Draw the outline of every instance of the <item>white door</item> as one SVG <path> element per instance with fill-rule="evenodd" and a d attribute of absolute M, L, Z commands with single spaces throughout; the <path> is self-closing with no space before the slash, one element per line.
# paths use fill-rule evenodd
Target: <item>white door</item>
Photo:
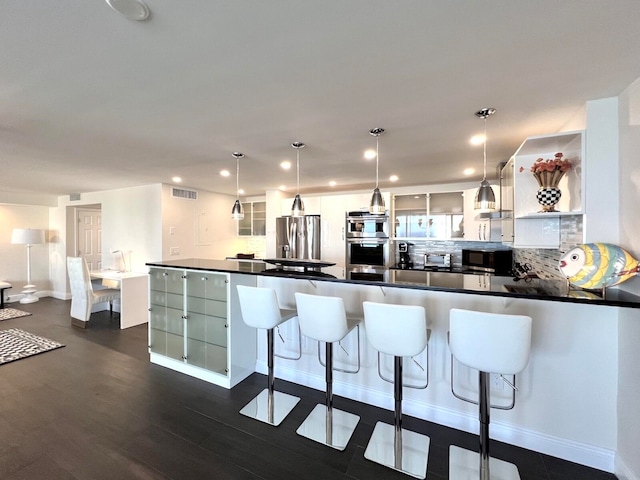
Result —
<path fill-rule="evenodd" d="M 101 240 L 102 236 L 101 215 L 101 210 L 97 209 L 90 209 L 80 208 L 76 210 L 77 220 L 77 226 L 76 255 L 84 257 L 90 270 L 100 270 L 102 267 L 102 247 Z"/>

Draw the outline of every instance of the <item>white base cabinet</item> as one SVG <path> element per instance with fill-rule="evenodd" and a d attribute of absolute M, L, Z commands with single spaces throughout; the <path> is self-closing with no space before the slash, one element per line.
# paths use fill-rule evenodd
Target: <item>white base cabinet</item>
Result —
<path fill-rule="evenodd" d="M 255 277 L 251 276 L 193 270 L 151 267 L 150 271 L 149 306 L 149 350 L 151 362 L 227 388 L 232 387 L 254 372 L 256 357 L 256 330 L 245 325 L 239 313 L 236 285 L 256 285 Z"/>

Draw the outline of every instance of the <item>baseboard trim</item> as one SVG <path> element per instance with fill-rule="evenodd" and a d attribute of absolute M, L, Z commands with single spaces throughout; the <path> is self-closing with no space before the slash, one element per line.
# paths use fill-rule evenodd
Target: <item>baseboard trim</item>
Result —
<path fill-rule="evenodd" d="M 553 436 L 499 422 L 491 421 L 491 438 L 503 442 L 608 472 L 614 474 L 615 451 Z M 421 402 L 404 399 L 403 404 L 403 412 L 408 415 L 467 432 L 477 434 L 478 428 L 477 414 L 467 414 Z M 333 388 L 334 394 L 379 407 L 389 409 L 393 409 L 392 400 L 389 396 L 376 390 L 334 380 Z M 326 388 L 324 375 L 313 375 L 293 368 L 278 366 L 275 371 L 278 378 L 322 391 Z M 259 359 L 256 363 L 256 372 L 266 374 L 267 366 L 265 361 Z M 628 480 L 640 480 L 632 475 Z"/>

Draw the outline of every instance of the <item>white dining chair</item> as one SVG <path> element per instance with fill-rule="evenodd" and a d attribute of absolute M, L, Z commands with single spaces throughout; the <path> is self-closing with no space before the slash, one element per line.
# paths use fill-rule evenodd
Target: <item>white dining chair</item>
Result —
<path fill-rule="evenodd" d="M 70 314 L 72 318 L 85 322 L 89 321 L 93 305 L 105 302 L 109 302 L 110 314 L 113 315 L 113 300 L 120 300 L 120 290 L 108 288 L 94 291 L 93 288 L 88 267 L 84 258 L 80 257 L 67 257 L 67 267 L 72 298 Z"/>

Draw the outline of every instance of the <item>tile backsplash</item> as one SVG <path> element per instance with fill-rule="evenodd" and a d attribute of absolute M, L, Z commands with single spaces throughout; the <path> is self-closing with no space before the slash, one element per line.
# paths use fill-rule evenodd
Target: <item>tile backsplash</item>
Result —
<path fill-rule="evenodd" d="M 560 232 L 560 245 L 559 249 L 514 249 L 514 262 L 525 263 L 531 264 L 533 270 L 540 278 L 549 279 L 565 279 L 558 268 L 558 263 L 561 256 L 577 244 L 583 243 L 583 219 L 582 215 L 569 215 L 561 217 Z"/>
<path fill-rule="evenodd" d="M 583 215 L 568 215 L 561 217 L 560 232 L 560 247 L 556 249 L 533 249 L 513 248 L 514 262 L 529 263 L 532 267 L 532 272 L 536 273 L 540 278 L 561 280 L 565 278 L 558 269 L 558 262 L 562 254 L 583 241 Z M 410 253 L 413 265 L 423 265 L 424 253 L 452 253 L 452 266 L 461 267 L 461 250 L 470 248 L 487 249 L 503 249 L 511 247 L 501 243 L 488 242 L 454 241 L 418 240 L 412 242 Z M 391 262 L 397 265 L 399 258 L 397 251 L 397 241 L 392 241 L 391 246 L 392 250 L 391 257 Z"/>
<path fill-rule="evenodd" d="M 463 248 L 468 249 L 506 249 L 510 247 L 498 242 L 481 242 L 465 241 L 443 240 L 418 240 L 406 242 L 410 244 L 410 256 L 415 267 L 424 264 L 424 253 L 438 253 L 451 254 L 452 267 L 461 267 L 461 251 Z M 392 253 L 390 253 L 391 263 L 395 265 L 399 260 L 399 256 L 397 252 L 397 243 L 402 241 L 395 240 L 391 242 Z"/>

